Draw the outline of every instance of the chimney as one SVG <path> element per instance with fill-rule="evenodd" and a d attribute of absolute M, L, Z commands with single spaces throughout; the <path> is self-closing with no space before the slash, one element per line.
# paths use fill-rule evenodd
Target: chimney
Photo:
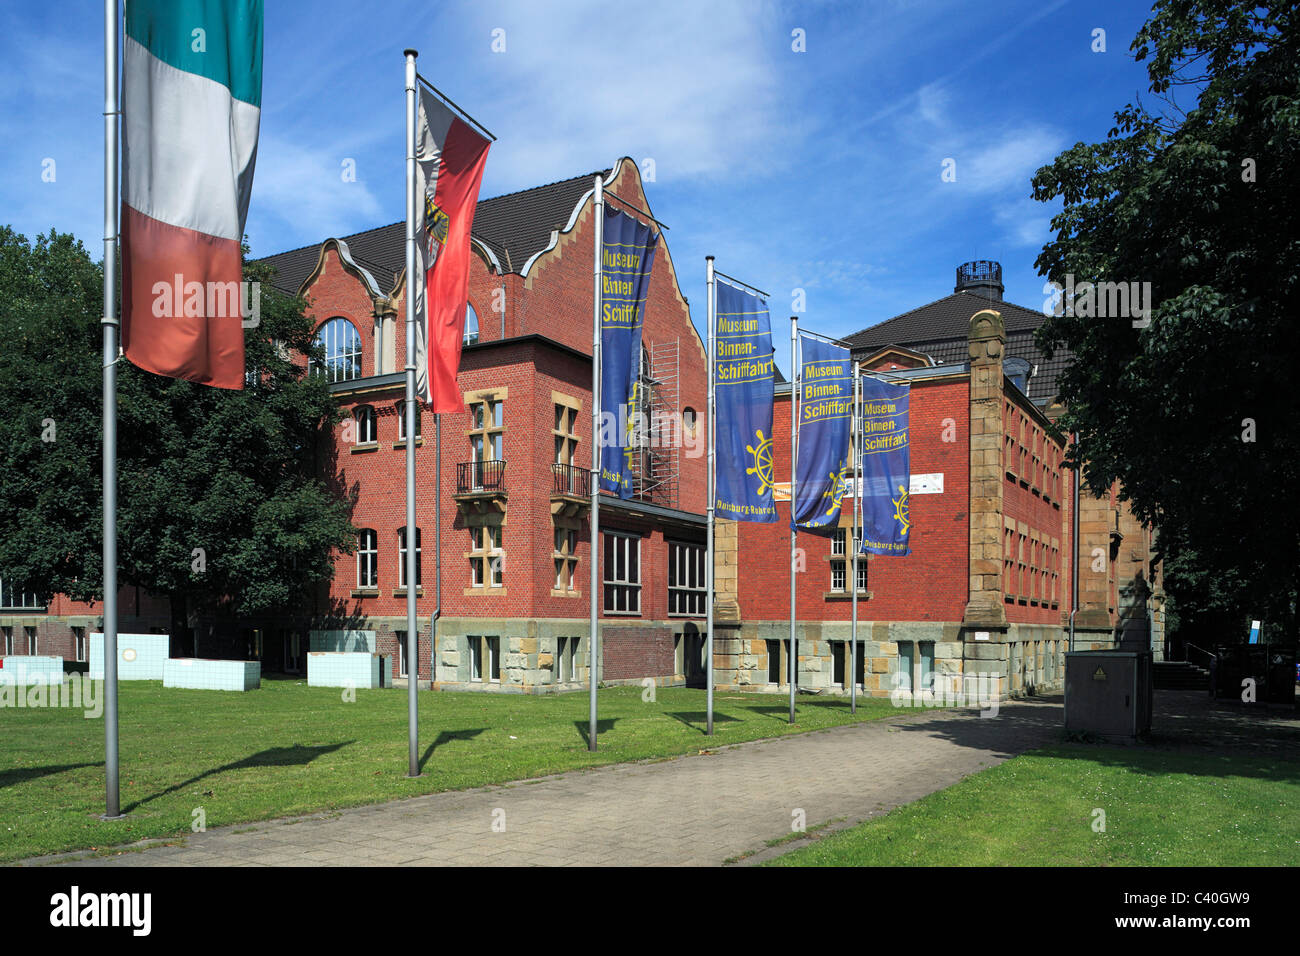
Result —
<path fill-rule="evenodd" d="M 992 301 L 1002 301 L 1004 288 L 1000 263 L 990 260 L 976 260 L 961 264 L 956 271 L 956 284 L 954 292 L 967 292 Z"/>

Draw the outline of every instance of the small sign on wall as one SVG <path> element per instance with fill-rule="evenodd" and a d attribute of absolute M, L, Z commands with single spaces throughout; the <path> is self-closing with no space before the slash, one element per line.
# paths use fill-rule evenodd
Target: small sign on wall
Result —
<path fill-rule="evenodd" d="M 931 494 L 942 494 L 944 490 L 944 473 L 933 473 L 931 474 L 911 474 L 910 479 L 910 495 Z"/>

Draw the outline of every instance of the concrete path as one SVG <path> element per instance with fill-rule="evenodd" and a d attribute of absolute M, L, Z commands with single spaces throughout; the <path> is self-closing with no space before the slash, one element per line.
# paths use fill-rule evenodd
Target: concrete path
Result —
<path fill-rule="evenodd" d="M 977 712 L 908 711 L 899 717 L 725 748 L 713 753 L 664 761 L 617 765 L 499 786 L 431 795 L 317 816 L 219 828 L 186 838 L 182 845 L 153 847 L 111 856 L 34 860 L 83 866 L 386 865 L 718 865 L 741 857 L 750 864 L 792 848 L 787 845 L 768 849 L 765 842 L 789 835 L 799 810 L 808 828 L 833 820 L 837 830 L 910 802 L 1020 753 L 1060 739 L 1063 717 L 1060 696 L 1003 706 L 997 718 L 981 718 Z"/>

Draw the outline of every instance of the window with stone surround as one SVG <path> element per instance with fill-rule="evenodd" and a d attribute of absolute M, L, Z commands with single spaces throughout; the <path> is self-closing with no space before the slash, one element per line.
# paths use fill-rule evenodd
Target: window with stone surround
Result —
<path fill-rule="evenodd" d="M 1016 590 L 1015 583 L 1015 572 L 1016 568 L 1015 555 L 1015 530 L 1014 523 L 1009 519 L 1005 519 L 1003 534 L 1003 574 L 1002 589 L 1005 601 L 1010 602 L 1014 601 Z"/>
<path fill-rule="evenodd" d="M 841 527 L 834 530 L 831 539 L 831 553 L 830 568 L 831 584 L 829 589 L 833 592 L 848 593 L 847 581 L 848 569 L 852 562 L 852 553 L 849 549 L 848 540 L 849 529 Z M 868 564 L 866 556 L 859 554 L 857 565 L 857 587 L 860 594 L 867 590 Z M 861 539 L 853 539 L 856 544 Z"/>
<path fill-rule="evenodd" d="M 500 638 L 495 636 L 467 636 L 470 681 L 478 682 L 500 683 Z"/>
<path fill-rule="evenodd" d="M 27 640 L 28 650 L 28 654 L 34 656 L 38 654 L 38 639 L 37 628 L 33 626 L 25 626 L 24 630 Z"/>
<path fill-rule="evenodd" d="M 487 524 L 470 526 L 470 551 L 468 556 L 471 572 L 471 586 L 477 588 L 500 588 L 503 583 L 504 552 L 503 547 L 503 529 L 500 525 Z"/>
<path fill-rule="evenodd" d="M 580 638 L 576 637 L 558 637 L 556 641 L 556 651 L 554 663 L 555 683 L 565 683 L 579 680 L 577 664 L 577 656 Z"/>
<path fill-rule="evenodd" d="M 554 460 L 556 464 L 571 466 L 575 464 L 579 440 L 577 433 L 577 417 L 579 413 L 579 406 L 577 400 L 553 393 L 553 435 L 555 456 Z"/>
<path fill-rule="evenodd" d="M 553 555 L 556 574 L 554 591 L 566 594 L 579 592 L 577 577 L 578 558 L 577 554 L 579 531 L 575 521 L 572 525 L 558 526 L 554 528 L 554 540 L 555 548 Z"/>
<path fill-rule="evenodd" d="M 0 631 L 3 637 L 3 654 L 7 656 L 14 655 L 14 638 L 12 626 L 3 626 Z"/>
<path fill-rule="evenodd" d="M 470 421 L 469 436 L 473 461 L 480 462 L 497 460 L 504 461 L 504 402 L 494 394 L 488 393 L 471 398 L 469 405 Z"/>

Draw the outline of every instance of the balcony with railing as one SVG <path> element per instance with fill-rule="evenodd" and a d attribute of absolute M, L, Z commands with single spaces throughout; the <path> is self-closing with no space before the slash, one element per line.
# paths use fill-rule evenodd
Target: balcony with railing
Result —
<path fill-rule="evenodd" d="M 506 461 L 497 459 L 462 462 L 457 464 L 457 482 L 455 498 L 460 509 L 464 512 L 482 513 L 489 510 L 504 511 L 507 498 L 506 483 Z"/>
<path fill-rule="evenodd" d="M 591 470 L 577 466 L 559 463 L 552 463 L 551 511 L 553 515 L 578 516 L 586 513 L 590 506 L 591 488 Z"/>

